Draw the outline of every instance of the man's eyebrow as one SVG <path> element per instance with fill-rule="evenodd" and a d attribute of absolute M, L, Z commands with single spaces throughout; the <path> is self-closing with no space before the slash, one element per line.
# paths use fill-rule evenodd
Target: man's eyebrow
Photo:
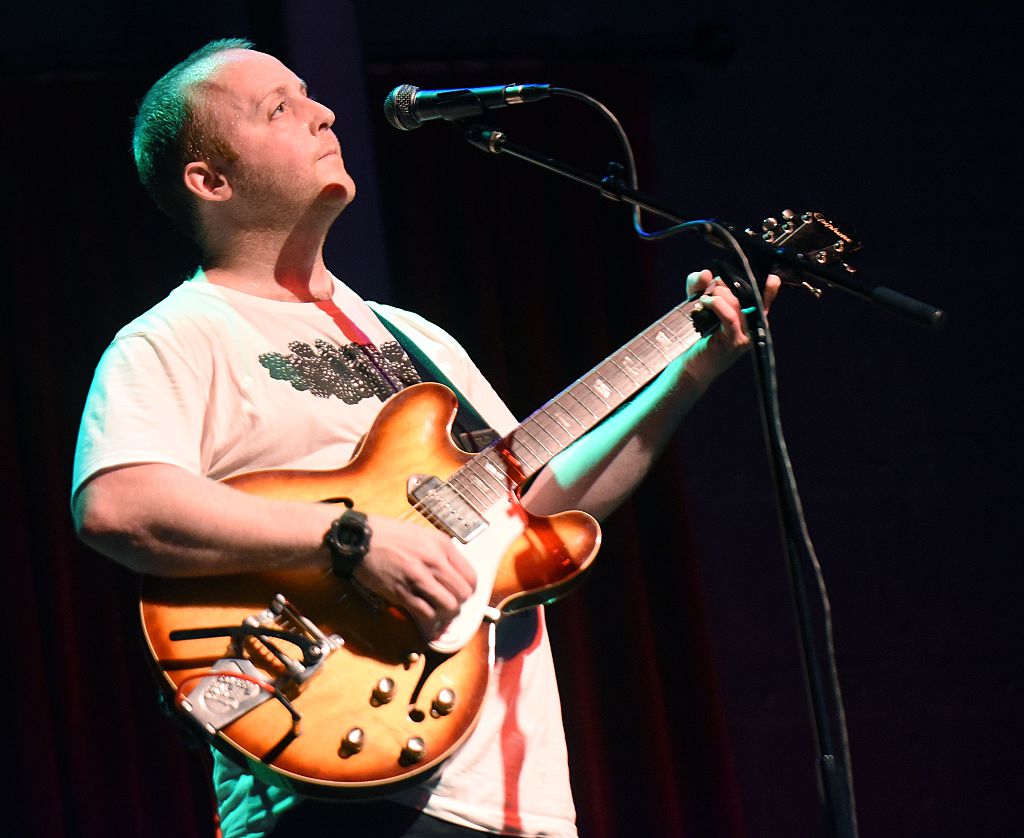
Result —
<path fill-rule="evenodd" d="M 287 86 L 283 84 L 271 89 L 255 102 L 254 110 L 258 111 L 264 102 L 270 97 L 274 95 L 285 96 L 287 93 Z M 300 91 L 304 96 L 308 96 L 308 85 L 302 78 L 298 79 Z"/>

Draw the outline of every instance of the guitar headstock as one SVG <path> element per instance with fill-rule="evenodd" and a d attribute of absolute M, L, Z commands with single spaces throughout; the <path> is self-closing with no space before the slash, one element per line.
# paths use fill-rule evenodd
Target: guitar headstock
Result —
<path fill-rule="evenodd" d="M 851 273 L 857 270 L 846 261 L 851 255 L 862 249 L 862 245 L 853 232 L 835 221 L 816 211 L 808 211 L 798 214 L 788 208 L 781 212 L 781 218 L 769 217 L 763 221 L 760 234 L 749 227 L 745 232 L 749 235 L 758 236 L 770 246 L 792 250 L 804 255 L 812 264 L 823 265 L 838 264 Z"/>

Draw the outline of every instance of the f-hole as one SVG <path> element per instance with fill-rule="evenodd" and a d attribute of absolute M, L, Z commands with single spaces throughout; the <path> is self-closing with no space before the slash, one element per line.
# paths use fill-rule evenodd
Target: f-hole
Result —
<path fill-rule="evenodd" d="M 410 707 L 413 707 L 417 702 L 422 689 L 426 681 L 441 664 L 451 656 L 440 653 L 428 648 L 424 652 L 425 660 L 424 666 L 419 679 L 409 701 Z M 410 717 L 411 719 L 414 711 L 410 711 Z M 419 719 L 413 719 L 415 722 Z"/>
<path fill-rule="evenodd" d="M 324 498 L 319 501 L 320 503 L 329 504 L 343 504 L 346 508 L 351 509 L 354 507 L 354 502 L 351 498 L 344 496 L 338 496 L 340 497 Z"/>

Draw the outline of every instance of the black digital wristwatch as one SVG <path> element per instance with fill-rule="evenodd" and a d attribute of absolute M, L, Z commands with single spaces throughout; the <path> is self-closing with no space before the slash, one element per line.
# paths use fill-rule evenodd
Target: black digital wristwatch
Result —
<path fill-rule="evenodd" d="M 368 524 L 366 515 L 348 508 L 342 515 L 333 522 L 323 539 L 331 554 L 333 574 L 341 578 L 349 580 L 370 549 L 372 530 Z"/>

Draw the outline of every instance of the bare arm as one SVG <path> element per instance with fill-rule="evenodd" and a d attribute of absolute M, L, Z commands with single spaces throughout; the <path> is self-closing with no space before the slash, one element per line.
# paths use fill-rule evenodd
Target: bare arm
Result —
<path fill-rule="evenodd" d="M 341 511 L 334 505 L 273 500 L 247 494 L 171 465 L 153 463 L 121 467 L 92 477 L 75 498 L 74 514 L 79 536 L 91 547 L 138 572 L 164 576 L 198 576 L 238 572 L 330 568 L 330 555 L 323 543 L 324 534 Z M 370 516 L 371 549 L 355 574 L 359 581 L 391 602 L 407 609 L 420 623 L 426 634 L 434 633 L 457 613 L 459 605 L 471 592 L 476 578 L 473 570 L 442 533 L 382 516 Z"/>
<path fill-rule="evenodd" d="M 549 514 L 571 508 L 582 509 L 600 519 L 611 513 L 640 483 L 682 419 L 713 381 L 747 350 L 750 342 L 745 330 L 738 300 L 725 284 L 715 280 L 709 270 L 689 274 L 687 278 L 687 295 L 702 293 L 705 306 L 712 309 L 721 322 L 721 328 L 703 338 L 670 365 L 635 398 L 553 460 L 537 477 L 524 499 L 524 504 L 534 513 Z M 769 307 L 780 286 L 778 277 L 770 276 L 766 285 L 765 300 Z"/>

